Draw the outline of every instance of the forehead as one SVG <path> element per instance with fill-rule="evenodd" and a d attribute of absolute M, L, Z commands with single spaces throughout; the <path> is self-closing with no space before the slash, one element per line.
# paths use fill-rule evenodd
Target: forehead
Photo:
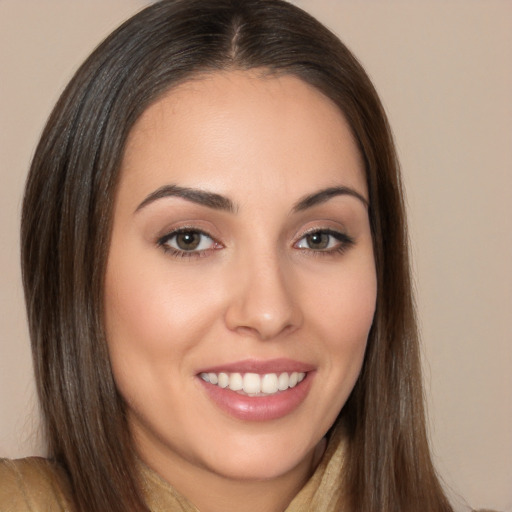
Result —
<path fill-rule="evenodd" d="M 266 185 L 292 191 L 306 179 L 319 179 L 326 186 L 343 184 L 357 188 L 366 196 L 366 185 L 361 157 L 349 126 L 339 108 L 328 98 L 312 86 L 291 75 L 273 75 L 258 70 L 248 71 L 217 72 L 200 76 L 170 90 L 143 113 L 133 128 L 127 142 L 121 170 L 121 188 L 128 187 L 145 194 L 166 183 L 175 183 L 186 186 L 205 186 L 226 194 L 252 190 Z"/>

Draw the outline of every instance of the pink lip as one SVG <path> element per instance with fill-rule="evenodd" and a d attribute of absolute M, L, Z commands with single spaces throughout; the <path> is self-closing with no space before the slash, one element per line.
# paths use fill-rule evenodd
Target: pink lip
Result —
<path fill-rule="evenodd" d="M 244 421 L 267 421 L 279 419 L 293 413 L 304 401 L 308 395 L 316 372 L 312 366 L 292 360 L 280 359 L 279 360 L 261 361 L 247 360 L 216 367 L 210 367 L 198 373 L 218 373 L 222 372 L 231 373 L 237 372 L 242 373 L 252 372 L 260 374 L 271 373 L 294 372 L 294 371 L 307 373 L 306 378 L 294 387 L 272 395 L 251 397 L 237 393 L 227 388 L 221 388 L 205 381 L 198 376 L 197 377 L 210 399 L 222 410 L 231 416 Z"/>
<path fill-rule="evenodd" d="M 280 359 L 264 360 L 254 360 L 252 359 L 239 361 L 202 369 L 198 371 L 198 374 L 203 373 L 218 373 L 222 372 L 229 373 L 254 373 L 261 374 L 272 373 L 311 372 L 316 368 L 312 365 L 289 359 L 281 358 Z"/>

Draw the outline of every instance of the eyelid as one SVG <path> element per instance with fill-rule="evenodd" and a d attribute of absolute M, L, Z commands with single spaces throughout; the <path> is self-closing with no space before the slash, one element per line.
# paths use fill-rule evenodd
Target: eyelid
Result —
<path fill-rule="evenodd" d="M 347 230 L 342 226 L 332 226 L 332 222 L 325 222 L 327 223 L 320 222 L 299 231 L 294 237 L 297 241 L 307 236 L 315 233 L 322 232 L 334 235 L 347 236 L 348 238 Z"/>

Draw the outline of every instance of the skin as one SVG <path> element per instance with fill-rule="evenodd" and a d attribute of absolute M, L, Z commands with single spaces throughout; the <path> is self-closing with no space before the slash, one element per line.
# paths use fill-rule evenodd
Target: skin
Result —
<path fill-rule="evenodd" d="M 323 448 L 322 438 L 334 422 L 358 378 L 374 313 L 376 296 L 376 279 L 367 205 L 367 191 L 362 160 L 347 123 L 337 107 L 318 91 L 293 76 L 276 76 L 257 71 L 218 72 L 203 76 L 174 88 L 146 110 L 131 132 L 124 156 L 115 207 L 105 286 L 105 319 L 114 379 L 127 404 L 129 422 L 141 459 L 203 511 L 282 511 L 314 470 Z M 247 360 L 264 361 L 283 357 L 312 366 L 307 397 L 288 415 L 267 421 L 246 421 L 229 414 L 212 401 L 198 375 L 202 369 Z M 232 210 L 220 209 L 177 196 L 152 197 L 163 186 L 185 187 L 222 195 L 232 203 Z M 178 228 L 201 231 L 199 250 L 176 253 L 177 240 L 171 233 Z M 331 187 L 346 187 L 354 193 L 333 195 L 297 210 L 297 204 L 306 197 Z M 327 249 L 311 243 L 311 231 L 324 233 Z M 324 230 L 340 233 L 339 239 Z"/>

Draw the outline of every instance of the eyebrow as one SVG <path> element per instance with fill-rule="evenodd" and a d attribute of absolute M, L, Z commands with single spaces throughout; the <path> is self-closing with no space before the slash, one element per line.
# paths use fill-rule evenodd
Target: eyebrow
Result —
<path fill-rule="evenodd" d="M 191 202 L 214 209 L 235 213 L 238 209 L 231 199 L 219 194 L 198 189 L 173 185 L 165 185 L 150 193 L 137 207 L 135 212 L 139 211 L 150 204 L 160 199 L 170 197 L 179 197 Z M 303 197 L 296 203 L 292 209 L 293 212 L 300 212 L 325 202 L 336 196 L 348 195 L 354 197 L 363 203 L 367 209 L 369 204 L 365 197 L 355 190 L 349 187 L 341 186 L 327 188 Z"/>
<path fill-rule="evenodd" d="M 298 201 L 293 208 L 293 212 L 300 212 L 327 201 L 332 198 L 338 196 L 346 195 L 354 197 L 363 203 L 363 204 L 367 209 L 369 206 L 369 202 L 364 196 L 352 188 L 343 186 L 336 186 L 327 188 L 306 196 Z"/>
<path fill-rule="evenodd" d="M 136 212 L 142 209 L 157 200 L 168 197 L 179 197 L 189 201 L 195 203 L 217 210 L 221 210 L 233 213 L 237 210 L 234 203 L 228 198 L 219 194 L 198 189 L 186 187 L 182 187 L 175 185 L 166 185 L 159 188 L 147 196 L 138 206 L 135 211 Z"/>

